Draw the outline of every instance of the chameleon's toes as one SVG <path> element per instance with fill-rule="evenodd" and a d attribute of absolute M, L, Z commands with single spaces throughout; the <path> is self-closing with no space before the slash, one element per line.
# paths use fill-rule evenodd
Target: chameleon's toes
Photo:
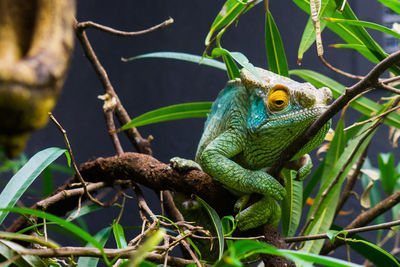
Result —
<path fill-rule="evenodd" d="M 202 170 L 199 164 L 192 160 L 190 160 L 178 157 L 174 157 L 170 159 L 170 161 L 171 167 L 179 171 L 187 171 L 195 169 L 196 170 Z"/>
<path fill-rule="evenodd" d="M 281 216 L 281 210 L 279 204 L 272 198 L 268 197 L 264 197 L 259 201 L 250 206 L 236 215 L 236 219 L 239 230 L 244 231 L 266 224 L 269 224 L 274 227 L 278 226 Z"/>

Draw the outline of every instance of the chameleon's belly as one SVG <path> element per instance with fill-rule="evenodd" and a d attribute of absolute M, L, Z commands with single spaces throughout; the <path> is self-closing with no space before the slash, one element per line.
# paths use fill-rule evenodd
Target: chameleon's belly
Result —
<path fill-rule="evenodd" d="M 272 166 L 276 161 L 280 155 L 281 151 L 265 148 L 260 148 L 258 149 L 254 148 L 252 149 L 247 149 L 235 156 L 235 157 L 231 159 L 243 167 L 247 169 L 254 170 L 259 170 L 267 168 Z"/>

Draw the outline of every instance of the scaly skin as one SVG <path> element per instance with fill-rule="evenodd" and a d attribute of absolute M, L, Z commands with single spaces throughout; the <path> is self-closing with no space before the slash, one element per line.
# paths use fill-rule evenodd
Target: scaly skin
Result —
<path fill-rule="evenodd" d="M 326 110 L 326 106 L 332 97 L 330 90 L 326 88 L 317 89 L 308 83 L 300 83 L 262 69 L 257 68 L 261 81 L 245 70 L 241 70 L 241 79 L 229 81 L 226 87 L 222 90 L 214 104 L 205 124 L 205 128 L 196 153 L 196 160 L 205 172 L 221 182 L 232 191 L 242 196 L 257 193 L 263 195 L 262 199 L 246 208 L 246 201 L 240 198 L 236 206 L 242 211 L 237 215 L 238 227 L 242 231 L 257 227 L 266 223 L 276 226 L 279 222 L 281 211 L 278 202 L 285 197 L 285 190 L 275 178 L 266 173 L 265 169 L 273 165 L 283 150 Z M 292 160 L 303 162 L 304 166 L 298 166 L 299 179 L 302 180 L 310 171 L 312 164 L 309 157 L 300 158 L 305 154 L 309 152 L 321 143 L 330 127 L 329 121 L 318 133 L 315 137 L 298 152 Z"/>

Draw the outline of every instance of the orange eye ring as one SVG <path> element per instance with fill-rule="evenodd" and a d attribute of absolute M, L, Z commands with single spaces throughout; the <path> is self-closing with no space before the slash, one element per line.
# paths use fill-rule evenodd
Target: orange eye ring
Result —
<path fill-rule="evenodd" d="M 270 92 L 268 96 L 267 103 L 268 107 L 270 111 L 281 111 L 287 107 L 289 103 L 289 91 L 287 87 L 280 85 L 275 85 L 274 87 L 270 89 Z"/>

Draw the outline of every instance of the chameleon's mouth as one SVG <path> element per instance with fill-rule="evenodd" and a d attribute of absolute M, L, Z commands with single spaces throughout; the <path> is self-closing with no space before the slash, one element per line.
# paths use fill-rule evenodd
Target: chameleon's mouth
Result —
<path fill-rule="evenodd" d="M 288 113 L 279 115 L 274 115 L 273 117 L 269 117 L 266 121 L 256 127 L 258 129 L 267 125 L 267 128 L 274 128 L 274 127 L 268 124 L 274 121 L 290 121 L 291 125 L 293 123 L 292 119 L 297 118 L 301 118 L 298 122 L 304 123 L 313 121 L 327 110 L 328 106 L 323 104 L 319 104 L 317 105 L 316 105 L 312 108 L 308 108 L 295 111 L 292 111 Z M 281 125 L 279 125 L 275 127 L 281 127 Z"/>
<path fill-rule="evenodd" d="M 25 147 L 25 142 L 31 131 L 44 126 L 48 120 L 48 113 L 54 106 L 59 92 L 65 78 L 68 65 L 73 48 L 74 30 L 75 0 L 0 0 L 0 130 L 0 146 L 4 146 L 7 154 L 12 157 L 17 155 Z"/>

